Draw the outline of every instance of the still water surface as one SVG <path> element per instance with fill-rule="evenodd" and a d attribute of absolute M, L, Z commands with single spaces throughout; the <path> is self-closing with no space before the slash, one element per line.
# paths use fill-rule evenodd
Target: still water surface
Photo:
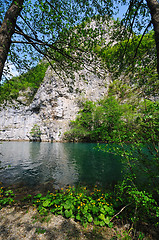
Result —
<path fill-rule="evenodd" d="M 101 152 L 94 148 L 97 144 L 89 143 L 60 143 L 16 142 L 3 142 L 0 146 L 0 169 L 0 180 L 4 185 L 20 184 L 31 187 L 46 183 L 51 183 L 55 188 L 62 187 L 66 185 L 72 185 L 80 183 L 90 185 L 99 184 L 104 186 L 116 182 L 121 176 L 121 165 L 119 158 L 108 153 Z M 10 165 L 10 167 L 6 166 Z"/>

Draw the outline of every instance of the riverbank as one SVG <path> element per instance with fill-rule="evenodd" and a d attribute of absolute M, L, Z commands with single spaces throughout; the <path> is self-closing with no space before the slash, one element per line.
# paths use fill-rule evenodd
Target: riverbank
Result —
<path fill-rule="evenodd" d="M 103 239 L 111 240 L 115 239 L 124 240 L 134 239 L 141 240 L 158 240 L 158 232 L 153 223 L 140 222 L 137 228 L 134 227 L 134 224 L 130 222 L 124 207 L 117 212 L 112 212 L 115 205 L 108 202 L 108 198 L 104 200 L 104 194 L 99 190 L 101 189 L 95 187 L 93 192 L 88 191 L 85 186 L 78 189 L 79 190 L 70 187 L 64 190 L 52 192 L 48 192 L 48 194 L 41 194 L 38 189 L 29 192 L 27 188 L 20 188 L 6 189 L 2 187 L 0 189 L 0 235 L 0 240 L 12 240 L 14 239 L 19 240 L 23 239 L 26 240 L 30 239 L 41 240 L 60 240 L 73 239 L 86 240 L 84 239 L 93 240 Z M 109 224 L 108 221 L 107 216 L 112 215 Z M 124 214 L 122 218 L 117 218 L 120 213 Z M 113 202 L 113 198 L 109 195 L 110 200 Z M 73 218 L 69 215 L 72 211 Z M 105 197 L 109 194 L 106 192 Z M 107 212 L 103 212 L 104 208 Z M 90 213 L 92 217 L 90 220 Z"/>
<path fill-rule="evenodd" d="M 73 240 L 75 239 L 84 240 L 88 239 L 89 240 L 105 239 L 109 240 L 116 239 L 133 239 L 131 233 L 128 229 L 129 225 L 125 224 L 126 225 L 120 227 L 115 225 L 113 228 L 92 226 L 94 225 L 90 224 L 85 228 L 78 223 L 71 219 L 66 219 L 60 215 L 56 216 L 50 213 L 47 217 L 43 217 L 39 215 L 37 209 L 32 206 L 25 206 L 21 207 L 17 206 L 11 206 L 13 207 L 8 206 L 1 209 L 0 212 L 0 240 L 9 240 L 14 239 L 19 240 L 23 239 L 24 240 L 64 240 L 69 239 Z M 153 239 L 152 237 L 148 238 L 144 237 L 138 239 Z"/>
<path fill-rule="evenodd" d="M 79 224 L 75 222 L 71 219 L 67 220 L 61 216 L 55 216 L 51 214 L 46 217 L 45 219 L 40 216 L 35 207 L 29 206 L 24 208 L 14 207 L 5 207 L 0 210 L 0 240 L 13 239 L 19 240 L 22 239 L 26 240 L 33 239 L 42 240 L 49 239 L 51 240 L 56 239 L 60 240 L 61 239 L 87 239 Z"/>

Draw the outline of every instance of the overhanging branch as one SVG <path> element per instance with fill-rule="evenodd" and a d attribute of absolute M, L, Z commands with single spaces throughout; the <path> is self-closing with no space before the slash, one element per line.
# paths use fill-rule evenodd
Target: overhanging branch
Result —
<path fill-rule="evenodd" d="M 144 36 L 146 33 L 149 27 L 151 26 L 152 22 L 151 20 L 145 29 L 141 37 L 137 47 L 133 58 L 135 59 L 137 55 L 137 52 L 142 41 Z"/>

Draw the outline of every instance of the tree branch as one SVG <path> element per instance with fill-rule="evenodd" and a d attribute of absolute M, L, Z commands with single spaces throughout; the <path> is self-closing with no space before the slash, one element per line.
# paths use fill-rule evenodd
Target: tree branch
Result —
<path fill-rule="evenodd" d="M 133 203 L 129 203 L 131 204 L 128 204 L 121 209 L 118 213 L 113 216 L 110 220 L 111 221 L 117 216 L 127 207 Z"/>
<path fill-rule="evenodd" d="M 77 59 L 76 59 L 62 50 L 51 44 L 45 43 L 42 41 L 38 39 L 34 39 L 34 38 L 24 33 L 18 25 L 16 25 L 16 28 L 20 31 L 18 32 L 14 32 L 21 35 L 29 42 L 30 42 L 31 45 L 37 45 L 35 44 L 46 46 L 56 51 L 57 52 L 58 52 L 65 57 L 66 57 L 72 61 L 76 61 L 77 63 Z"/>
<path fill-rule="evenodd" d="M 127 41 L 122 57 L 123 60 L 125 53 L 127 49 L 128 44 L 131 36 L 133 27 L 135 21 L 136 15 L 137 17 L 137 13 L 143 1 L 144 0 L 141 0 L 138 5 L 133 17 L 133 19 L 130 25 L 130 29 L 129 36 L 127 40 Z M 129 7 L 128 12 L 128 16 L 130 14 L 132 6 L 133 6 L 133 1 L 131 1 Z M 126 31 L 126 26 L 125 29 Z"/>
<path fill-rule="evenodd" d="M 136 58 L 138 49 L 142 41 L 144 36 L 146 33 L 149 27 L 151 26 L 152 22 L 151 20 L 145 29 L 141 37 L 137 47 L 133 58 L 135 59 Z"/>
<path fill-rule="evenodd" d="M 52 8 L 63 18 L 61 19 L 68 20 L 65 16 L 64 18 L 63 15 L 59 12 L 57 8 L 56 8 L 47 0 L 45 0 L 51 8 Z"/>
<path fill-rule="evenodd" d="M 25 23 L 33 33 L 36 39 L 38 39 L 37 36 L 37 35 L 34 29 L 32 29 L 32 28 L 28 23 L 23 17 L 20 13 L 20 16 Z"/>

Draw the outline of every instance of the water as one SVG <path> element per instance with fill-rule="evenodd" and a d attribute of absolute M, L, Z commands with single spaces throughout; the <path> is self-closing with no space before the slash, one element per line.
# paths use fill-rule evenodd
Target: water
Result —
<path fill-rule="evenodd" d="M 23 184 L 23 186 L 32 187 L 41 185 L 47 183 L 52 184 L 55 188 L 59 188 L 68 185 L 82 184 L 91 185 L 98 184 L 105 186 L 116 182 L 121 176 L 121 164 L 118 158 L 108 153 L 101 152 L 94 148 L 97 144 L 89 143 L 60 143 L 16 142 L 3 142 L 0 146 L 0 162 L 1 160 L 0 169 L 0 180 L 4 185 Z"/>

